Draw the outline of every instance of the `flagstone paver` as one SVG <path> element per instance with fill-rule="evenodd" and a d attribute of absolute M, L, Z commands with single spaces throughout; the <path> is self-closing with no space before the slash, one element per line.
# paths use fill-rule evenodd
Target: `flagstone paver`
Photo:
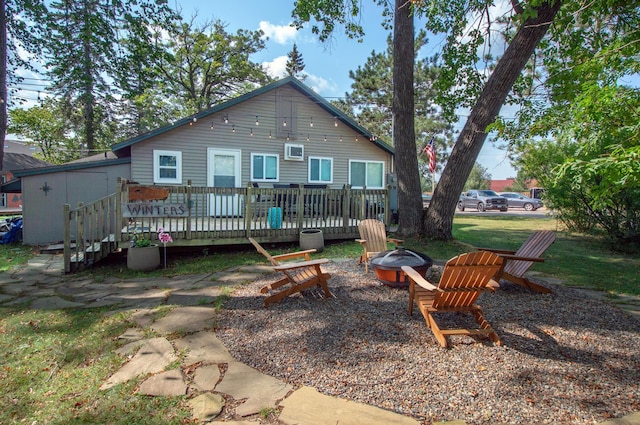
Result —
<path fill-rule="evenodd" d="M 175 340 L 174 344 L 177 350 L 184 352 L 184 364 L 191 365 L 200 362 L 207 364 L 210 363 L 229 363 L 235 361 L 231 355 L 214 333 L 205 331 L 187 335 L 182 338 Z"/>
<path fill-rule="evenodd" d="M 292 388 L 289 384 L 272 377 L 264 374 L 242 363 L 236 362 L 228 363 L 228 368 L 222 381 L 216 386 L 215 391 L 231 395 L 236 400 L 248 399 L 243 403 L 236 407 L 236 413 L 241 416 L 246 416 L 258 413 L 262 408 L 275 408 L 278 400 L 283 399 Z"/>
<path fill-rule="evenodd" d="M 110 377 L 107 380 L 100 388 L 103 390 L 110 388 L 115 385 L 125 382 L 137 376 L 149 373 L 157 373 L 162 371 L 170 364 L 178 359 L 170 342 L 164 338 L 154 338 L 147 341 L 140 348 L 133 358 Z"/>
<path fill-rule="evenodd" d="M 219 287 L 205 287 L 207 288 L 191 289 L 184 289 L 172 291 L 165 304 L 172 305 L 181 305 L 185 306 L 189 305 L 192 306 L 209 304 L 216 300 L 222 293 L 222 289 Z"/>
<path fill-rule="evenodd" d="M 151 329 L 161 334 L 170 334 L 176 332 L 180 332 L 187 333 L 200 331 L 211 327 L 215 317 L 215 309 L 210 307 L 202 307 L 189 306 L 185 307 L 178 307 L 169 312 L 167 315 L 154 322 L 151 326 Z"/>
<path fill-rule="evenodd" d="M 174 369 L 152 376 L 143 382 L 142 383 L 139 388 L 139 393 L 154 396 L 178 396 L 185 395 L 187 391 L 187 384 L 181 369 Z"/>
<path fill-rule="evenodd" d="M 131 320 L 139 326 L 145 328 L 149 328 L 155 319 L 155 310 L 150 308 L 145 308 L 141 309 L 136 309 L 131 316 Z"/>
<path fill-rule="evenodd" d="M 396 414 L 380 408 L 348 400 L 323 395 L 313 388 L 305 386 L 297 390 L 279 404 L 284 407 L 279 417 L 283 423 L 291 425 L 303 424 L 326 425 L 359 425 L 382 424 L 407 425 L 420 425 L 414 419 Z"/>
<path fill-rule="evenodd" d="M 220 378 L 220 370 L 217 364 L 209 365 L 202 366 L 197 368 L 195 372 L 192 384 L 193 388 L 199 391 L 211 391 L 214 389 Z"/>
<path fill-rule="evenodd" d="M 218 415 L 220 414 L 225 404 L 223 397 L 218 394 L 204 393 L 190 400 L 189 402 L 194 418 L 200 421 L 206 422 L 210 421 Z M 225 424 L 232 424 L 232 422 L 225 422 Z M 251 423 L 255 425 L 255 422 Z"/>

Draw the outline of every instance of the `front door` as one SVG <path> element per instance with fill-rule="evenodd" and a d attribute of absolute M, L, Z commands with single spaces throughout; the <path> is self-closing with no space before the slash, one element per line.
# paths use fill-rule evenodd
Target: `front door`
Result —
<path fill-rule="evenodd" d="M 241 186 L 241 151 L 224 149 L 208 148 L 208 170 L 207 183 L 209 187 L 222 188 L 236 188 Z M 209 199 L 209 211 L 212 216 L 239 216 L 242 211 L 241 198 L 238 194 L 220 195 L 212 194 Z"/>

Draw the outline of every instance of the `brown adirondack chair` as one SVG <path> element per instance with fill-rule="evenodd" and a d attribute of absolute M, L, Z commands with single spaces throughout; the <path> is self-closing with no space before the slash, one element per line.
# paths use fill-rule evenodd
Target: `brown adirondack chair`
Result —
<path fill-rule="evenodd" d="M 403 265 L 402 270 L 409 279 L 409 314 L 412 315 L 415 301 L 423 315 L 427 324 L 442 347 L 448 347 L 447 335 L 486 335 L 497 345 L 501 344 L 499 337 L 483 316 L 481 307 L 474 303 L 482 291 L 493 291 L 500 286 L 492 278 L 502 266 L 503 261 L 501 257 L 494 253 L 482 251 L 462 254 L 449 260 L 446 264 L 439 283 L 437 287 L 430 283 L 411 267 Z M 473 329 L 464 328 L 444 329 L 440 328 L 434 316 L 444 312 L 451 312 L 470 313 L 478 323 L 479 328 Z"/>
<path fill-rule="evenodd" d="M 284 277 L 277 281 L 260 289 L 260 293 L 269 294 L 264 301 L 265 308 L 270 304 L 278 302 L 291 295 L 316 286 L 321 287 L 326 297 L 331 297 L 332 295 L 328 288 L 327 281 L 331 276 L 327 273 L 322 272 L 321 265 L 330 262 L 326 259 L 311 260 L 310 254 L 316 251 L 315 249 L 301 251 L 271 256 L 254 238 L 248 238 L 251 243 L 256 249 L 260 253 L 268 259 L 274 270 L 282 273 Z M 304 261 L 289 261 L 299 259 L 304 257 Z"/>
<path fill-rule="evenodd" d="M 555 240 L 556 236 L 554 231 L 544 230 L 546 231 L 536 231 L 525 241 L 517 251 L 486 248 L 479 248 L 480 250 L 493 252 L 501 256 L 505 261 L 502 269 L 498 272 L 494 278 L 498 282 L 502 279 L 510 281 L 535 291 L 543 293 L 551 293 L 551 289 L 538 284 L 531 281 L 524 276 L 534 262 L 544 262 L 545 260 L 540 257 Z"/>
<path fill-rule="evenodd" d="M 368 273 L 368 269 L 369 259 L 379 253 L 387 250 L 387 242 L 395 243 L 396 248 L 405 241 L 404 240 L 387 237 L 386 232 L 385 225 L 382 221 L 375 219 L 366 219 L 359 222 L 358 226 L 360 238 L 355 240 L 363 246 L 363 253 L 359 259 L 358 264 L 365 263 L 365 272 Z"/>

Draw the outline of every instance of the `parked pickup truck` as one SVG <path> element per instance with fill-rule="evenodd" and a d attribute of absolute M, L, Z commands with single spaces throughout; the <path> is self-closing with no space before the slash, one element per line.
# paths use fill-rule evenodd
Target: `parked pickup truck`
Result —
<path fill-rule="evenodd" d="M 467 208 L 475 208 L 481 212 L 487 210 L 499 210 L 504 212 L 508 210 L 507 199 L 499 195 L 494 190 L 469 190 L 461 195 L 458 205 L 458 210 L 463 211 Z"/>

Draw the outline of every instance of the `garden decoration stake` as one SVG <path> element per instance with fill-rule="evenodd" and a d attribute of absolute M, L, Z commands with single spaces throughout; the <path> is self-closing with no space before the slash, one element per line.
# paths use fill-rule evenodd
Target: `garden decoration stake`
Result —
<path fill-rule="evenodd" d="M 158 236 L 159 240 L 163 243 L 164 249 L 164 266 L 165 270 L 167 268 L 166 253 L 166 244 L 172 242 L 173 242 L 173 240 L 170 234 L 165 232 L 163 228 L 159 228 L 158 231 Z"/>

